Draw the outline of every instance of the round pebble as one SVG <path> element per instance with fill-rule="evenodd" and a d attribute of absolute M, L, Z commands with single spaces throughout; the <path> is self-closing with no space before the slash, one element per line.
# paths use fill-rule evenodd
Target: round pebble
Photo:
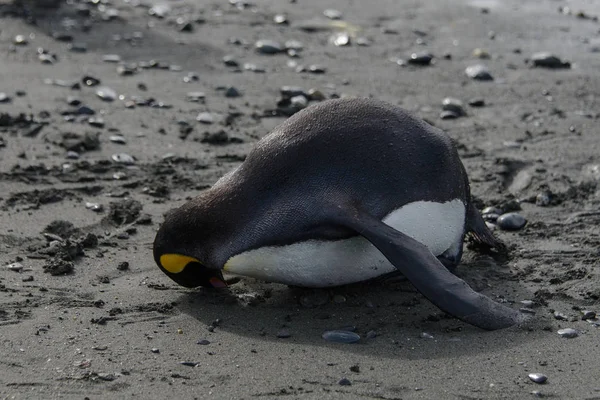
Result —
<path fill-rule="evenodd" d="M 527 221 L 525 217 L 520 214 L 516 213 L 507 213 L 499 216 L 496 223 L 499 228 L 503 230 L 520 230 L 526 225 Z"/>
<path fill-rule="evenodd" d="M 465 70 L 466 75 L 470 78 L 475 80 L 486 81 L 490 81 L 494 79 L 490 72 L 486 66 L 481 64 L 475 64 L 477 65 L 468 66 Z"/>
<path fill-rule="evenodd" d="M 355 343 L 360 340 L 360 336 L 353 332 L 345 330 L 334 330 L 330 331 L 327 331 L 322 334 L 322 338 L 326 340 L 331 342 L 342 343 Z"/>
<path fill-rule="evenodd" d="M 528 375 L 531 380 L 532 381 L 539 384 L 542 384 L 546 382 L 548 378 L 547 377 L 547 376 L 541 373 L 531 373 Z"/>
<path fill-rule="evenodd" d="M 580 333 L 576 330 L 572 328 L 565 328 L 557 331 L 557 332 L 561 337 L 566 338 L 574 338 L 578 336 L 579 334 Z"/>
<path fill-rule="evenodd" d="M 349 35 L 348 34 L 344 32 L 339 32 L 341 33 L 334 34 L 330 39 L 331 43 L 335 44 L 334 45 L 339 47 L 348 46 L 351 44 L 351 40 Z"/>
<path fill-rule="evenodd" d="M 344 386 L 350 386 L 352 384 L 350 380 L 346 378 L 343 378 L 338 381 L 338 383 L 339 385 Z"/>
<path fill-rule="evenodd" d="M 581 311 L 582 315 L 582 320 L 586 320 L 595 319 L 596 317 L 596 312 L 589 310 L 583 310 Z"/>

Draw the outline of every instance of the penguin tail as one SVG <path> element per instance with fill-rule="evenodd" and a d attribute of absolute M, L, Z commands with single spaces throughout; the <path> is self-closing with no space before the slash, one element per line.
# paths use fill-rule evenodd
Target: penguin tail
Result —
<path fill-rule="evenodd" d="M 486 246 L 494 249 L 498 251 L 506 251 L 506 245 L 500 240 L 496 238 L 486 224 L 481 215 L 471 202 L 469 202 L 467 213 L 467 231 L 477 244 Z"/>

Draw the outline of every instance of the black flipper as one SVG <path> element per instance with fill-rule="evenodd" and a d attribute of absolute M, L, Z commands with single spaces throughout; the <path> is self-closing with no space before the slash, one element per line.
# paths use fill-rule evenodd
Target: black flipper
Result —
<path fill-rule="evenodd" d="M 342 223 L 355 231 L 367 239 L 380 250 L 393 265 L 408 278 L 417 289 L 434 304 L 442 310 L 472 325 L 488 330 L 495 330 L 509 327 L 523 321 L 523 315 L 517 311 L 493 301 L 484 295 L 476 292 L 465 282 L 446 269 L 425 245 L 398 231 L 374 217 L 367 214 L 359 214 L 354 216 L 342 216 Z"/>

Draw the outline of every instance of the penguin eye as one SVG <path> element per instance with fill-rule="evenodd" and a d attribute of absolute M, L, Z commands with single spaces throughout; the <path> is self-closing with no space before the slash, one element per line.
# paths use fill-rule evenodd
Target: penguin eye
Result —
<path fill-rule="evenodd" d="M 163 268 L 169 272 L 175 274 L 181 273 L 190 262 L 194 262 L 202 264 L 197 259 L 192 257 L 178 254 L 163 254 L 160 258 L 160 263 Z"/>

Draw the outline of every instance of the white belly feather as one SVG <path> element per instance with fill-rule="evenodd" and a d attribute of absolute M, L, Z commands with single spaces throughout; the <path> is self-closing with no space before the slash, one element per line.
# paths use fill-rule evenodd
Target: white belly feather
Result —
<path fill-rule="evenodd" d="M 233 274 L 292 285 L 310 287 L 321 287 L 336 286 L 371 279 L 396 270 L 380 251 L 362 236 L 332 241 L 309 240 L 288 245 L 263 247 L 239 254 L 229 259 L 223 270 Z M 465 208 L 460 198 L 444 203 L 422 201 L 410 203 L 388 214 L 382 221 L 419 241 L 427 246 L 434 255 L 440 255 L 461 240 L 464 229 Z"/>

